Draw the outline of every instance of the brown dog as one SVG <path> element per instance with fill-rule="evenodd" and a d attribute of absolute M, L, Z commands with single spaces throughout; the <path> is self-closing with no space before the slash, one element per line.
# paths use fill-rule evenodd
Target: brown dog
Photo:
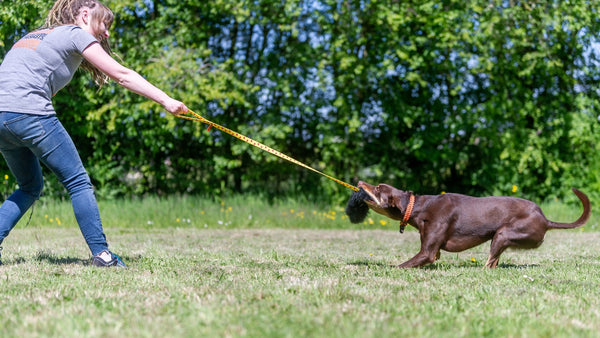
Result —
<path fill-rule="evenodd" d="M 364 190 L 368 196 L 364 200 L 371 210 L 395 220 L 402 220 L 420 230 L 421 249 L 414 257 L 398 266 L 402 268 L 417 267 L 432 263 L 440 257 L 440 249 L 451 252 L 459 252 L 474 247 L 492 239 L 489 257 L 485 266 L 492 269 L 497 266 L 500 255 L 509 247 L 526 249 L 537 248 L 542 244 L 547 229 L 568 229 L 584 225 L 590 217 L 591 209 L 588 197 L 577 189 L 572 189 L 583 204 L 583 214 L 574 223 L 559 223 L 550 221 L 546 218 L 538 205 L 528 200 L 507 196 L 477 198 L 465 195 L 450 193 L 439 195 L 414 195 L 385 184 L 374 186 L 360 181 L 357 186 Z"/>

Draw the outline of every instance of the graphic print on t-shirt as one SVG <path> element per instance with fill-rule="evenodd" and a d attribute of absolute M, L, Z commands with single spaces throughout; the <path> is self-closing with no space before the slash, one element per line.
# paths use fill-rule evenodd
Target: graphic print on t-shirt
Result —
<path fill-rule="evenodd" d="M 39 44 L 53 29 L 44 29 L 46 30 L 41 30 L 30 33 L 26 35 L 13 45 L 12 49 L 19 48 L 25 48 L 35 50 Z"/>

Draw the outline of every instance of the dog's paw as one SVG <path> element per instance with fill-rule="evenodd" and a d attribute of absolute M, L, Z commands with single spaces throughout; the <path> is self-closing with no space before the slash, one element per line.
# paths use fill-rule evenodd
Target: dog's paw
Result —
<path fill-rule="evenodd" d="M 367 194 L 362 188 L 359 190 L 354 192 L 350 198 L 348 202 L 345 210 L 346 214 L 349 218 L 352 223 L 359 223 L 363 222 L 367 215 L 369 210 L 368 205 L 364 201 L 365 198 L 369 196 Z"/>

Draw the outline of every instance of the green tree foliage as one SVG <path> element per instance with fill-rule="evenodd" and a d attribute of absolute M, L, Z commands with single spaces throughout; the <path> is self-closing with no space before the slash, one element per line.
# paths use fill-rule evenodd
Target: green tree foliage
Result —
<path fill-rule="evenodd" d="M 361 179 L 374 183 L 385 182 L 421 193 L 452 191 L 474 194 L 511 194 L 513 185 L 518 186 L 520 195 L 537 199 L 568 195 L 571 185 L 600 197 L 598 142 L 600 56 L 597 48 L 600 36 L 600 14 L 594 1 L 423 1 L 369 1 L 307 0 L 293 1 L 107 0 L 116 15 L 111 38 L 114 49 L 125 65 L 134 69 L 203 116 L 275 148 L 307 164 L 352 184 Z M 257 192 L 272 197 L 288 194 L 344 201 L 350 192 L 346 188 L 287 162 L 204 125 L 171 117 L 155 104 L 112 83 L 99 90 L 82 73 L 54 99 L 57 111 L 75 141 L 101 196 L 186 193 L 191 194 L 219 194 L 231 192 Z M 23 33 L 38 26 L 53 1 L 0 1 L 0 50 L 3 54 Z M 50 186 L 49 191 L 58 195 L 63 190 Z"/>
<path fill-rule="evenodd" d="M 597 135 L 593 132 L 598 116 L 598 55 L 588 54 L 591 42 L 598 39 L 598 7 L 589 2 L 544 1 L 533 4 L 509 1 L 457 1 L 347 2 L 329 1 L 322 25 L 329 27 L 332 38 L 330 46 L 325 46 L 326 66 L 331 68 L 336 94 L 335 106 L 343 115 L 345 125 L 350 126 L 358 119 L 366 145 L 360 145 L 362 166 L 372 168 L 373 180 L 386 180 L 407 188 L 435 193 L 446 190 L 476 194 L 508 193 L 515 184 L 529 195 L 551 196 L 568 190 L 564 183 L 582 187 L 598 186 L 593 170 L 598 167 L 598 157 L 593 155 L 598 143 Z M 328 25 L 328 21 L 346 23 Z"/>

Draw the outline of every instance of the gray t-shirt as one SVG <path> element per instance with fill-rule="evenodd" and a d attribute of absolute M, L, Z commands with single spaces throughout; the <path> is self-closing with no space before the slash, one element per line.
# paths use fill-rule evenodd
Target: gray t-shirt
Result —
<path fill-rule="evenodd" d="M 45 29 L 32 32 L 20 39 L 6 55 L 0 67 L 0 111 L 6 111 L 39 115 L 51 115 L 55 113 L 51 100 L 56 93 L 70 82 L 75 72 L 83 60 L 82 53 L 90 44 L 97 41 L 95 37 L 76 25 L 66 25 L 50 29 Z"/>

